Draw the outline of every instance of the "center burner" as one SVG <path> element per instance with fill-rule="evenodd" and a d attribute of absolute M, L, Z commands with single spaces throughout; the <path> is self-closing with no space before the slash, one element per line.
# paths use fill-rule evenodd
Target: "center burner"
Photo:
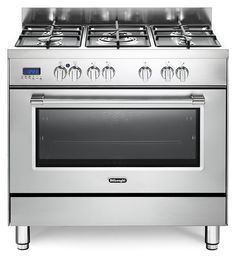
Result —
<path fill-rule="evenodd" d="M 87 36 L 86 43 L 86 47 L 118 47 L 116 48 L 123 47 L 150 47 L 150 42 L 146 25 L 119 25 L 117 20 L 113 26 L 112 24 L 106 25 L 92 25 L 88 26 Z"/>
<path fill-rule="evenodd" d="M 124 42 L 133 44 L 135 40 L 136 41 L 137 41 L 137 37 L 132 37 L 132 33 L 130 32 L 124 32 L 120 31 L 119 34 L 120 32 L 120 42 Z M 101 42 L 99 43 L 105 43 L 116 42 L 116 38 L 113 37 L 114 33 L 115 32 L 107 32 L 102 35 L 104 36 L 100 38 L 97 40 Z"/>

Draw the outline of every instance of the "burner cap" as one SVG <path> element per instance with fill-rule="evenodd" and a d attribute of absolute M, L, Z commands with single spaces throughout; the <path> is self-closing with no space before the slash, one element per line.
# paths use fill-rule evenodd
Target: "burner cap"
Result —
<path fill-rule="evenodd" d="M 173 31 L 175 32 L 171 32 L 170 35 L 171 36 L 182 36 L 182 32 L 178 31 Z M 186 36 L 191 36 L 192 34 L 192 33 L 188 31 L 186 32 L 185 33 Z"/>
<path fill-rule="evenodd" d="M 53 35 L 56 36 L 63 36 L 63 32 L 53 32 Z M 42 37 L 49 36 L 51 35 L 50 32 L 46 31 L 48 32 L 43 32 Z"/>
<path fill-rule="evenodd" d="M 171 38 L 175 41 L 176 41 L 176 44 L 182 46 L 186 46 L 187 38 L 190 42 L 190 44 L 191 46 L 195 44 L 192 42 L 192 38 L 191 37 L 192 33 L 190 32 L 185 32 L 185 38 L 182 33 L 183 32 L 176 31 L 174 32 L 173 32 L 169 35 L 172 36 L 178 36 L 180 37 L 175 37 Z"/>
<path fill-rule="evenodd" d="M 64 38 L 60 37 L 51 37 L 50 39 L 47 37 L 40 37 L 39 39 L 38 37 L 38 41 L 37 45 L 40 46 L 45 46 L 48 41 L 50 42 L 50 46 L 58 46 L 62 45 L 62 39 Z"/>
<path fill-rule="evenodd" d="M 119 39 L 120 42 L 131 43 L 133 43 L 137 41 L 137 38 L 136 37 L 132 37 L 132 33 L 128 32 L 123 32 L 123 31 L 121 32 L 120 30 L 119 34 L 120 38 Z M 103 37 L 99 38 L 98 41 L 100 43 L 109 43 L 116 42 L 116 38 L 115 37 L 111 37 L 115 35 L 115 32 L 105 32 L 107 33 L 103 33 Z"/>
<path fill-rule="evenodd" d="M 177 44 L 182 46 L 186 46 L 187 42 L 187 38 L 188 38 L 188 39 L 190 42 L 190 46 L 194 45 L 193 41 L 192 43 L 192 39 L 193 38 L 189 37 L 181 37 L 177 39 Z"/>

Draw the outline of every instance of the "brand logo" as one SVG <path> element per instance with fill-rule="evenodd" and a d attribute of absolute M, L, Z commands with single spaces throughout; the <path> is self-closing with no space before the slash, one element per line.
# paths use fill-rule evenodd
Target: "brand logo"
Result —
<path fill-rule="evenodd" d="M 127 179 L 125 178 L 109 178 L 109 182 L 112 183 L 126 183 L 127 181 Z"/>

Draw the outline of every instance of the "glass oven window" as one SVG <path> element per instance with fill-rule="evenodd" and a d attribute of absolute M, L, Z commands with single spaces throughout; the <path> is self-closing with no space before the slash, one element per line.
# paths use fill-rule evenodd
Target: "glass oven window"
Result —
<path fill-rule="evenodd" d="M 100 109 L 38 108 L 36 111 L 36 167 L 103 167 L 105 166 L 116 167 L 196 167 L 200 166 L 200 108 L 193 108 L 137 109 Z"/>

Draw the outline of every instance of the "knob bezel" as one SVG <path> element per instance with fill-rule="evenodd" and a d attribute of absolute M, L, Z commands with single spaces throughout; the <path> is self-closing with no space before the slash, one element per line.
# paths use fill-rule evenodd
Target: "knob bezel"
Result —
<path fill-rule="evenodd" d="M 108 81 L 113 79 L 115 75 L 115 73 L 116 73 L 114 68 L 111 66 L 105 66 L 102 70 L 102 75 L 105 80 L 109 80 Z M 107 78 L 106 73 L 107 72 L 109 71 L 110 72 L 110 76 L 107 76 L 110 78 Z"/>
<path fill-rule="evenodd" d="M 67 70 L 64 66 L 61 65 L 57 66 L 54 70 L 54 74 L 55 78 L 59 81 L 61 81 L 65 79 L 67 75 Z M 57 74 L 60 69 L 62 72 L 62 76 L 63 77 L 59 78 L 58 74 Z"/>
<path fill-rule="evenodd" d="M 76 66 L 72 66 L 69 70 L 69 73 L 68 71 L 69 76 L 72 81 L 76 81 L 81 77 L 82 73 L 82 71 L 80 67 Z M 72 76 L 73 71 L 77 72 L 77 76 L 74 80 Z"/>
<path fill-rule="evenodd" d="M 152 69 L 150 67 L 146 66 L 142 66 L 139 70 L 138 72 L 139 76 L 143 81 L 147 81 L 151 78 L 152 74 Z M 144 71 L 148 73 L 145 74 L 148 76 L 144 76 Z"/>
<path fill-rule="evenodd" d="M 176 73 L 176 77 L 182 82 L 185 82 L 189 75 L 189 71 L 187 67 L 183 66 L 181 66 L 177 68 L 175 72 Z"/>
<path fill-rule="evenodd" d="M 160 71 L 162 78 L 166 81 L 171 81 L 172 77 L 173 79 L 174 73 L 174 69 L 170 66 L 165 66 L 161 69 L 161 73 Z"/>
<path fill-rule="evenodd" d="M 89 67 L 87 70 L 87 74 L 88 78 L 92 79 L 90 80 L 95 80 L 99 78 L 100 74 L 100 69 L 96 66 L 92 65 L 94 66 Z M 95 76 L 93 79 L 91 75 L 90 77 L 90 73 L 93 71 L 97 71 L 97 77 L 95 72 Z"/>

